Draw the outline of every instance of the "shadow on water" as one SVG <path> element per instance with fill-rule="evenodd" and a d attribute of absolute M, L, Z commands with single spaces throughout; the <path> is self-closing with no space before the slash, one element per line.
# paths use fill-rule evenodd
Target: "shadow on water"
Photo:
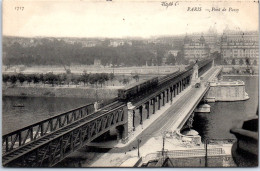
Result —
<path fill-rule="evenodd" d="M 194 117 L 193 128 L 194 129 L 200 134 L 202 138 L 202 143 L 204 140 L 206 134 L 207 136 L 208 128 L 208 124 L 207 115 L 206 117 L 204 113 L 195 113 Z"/>

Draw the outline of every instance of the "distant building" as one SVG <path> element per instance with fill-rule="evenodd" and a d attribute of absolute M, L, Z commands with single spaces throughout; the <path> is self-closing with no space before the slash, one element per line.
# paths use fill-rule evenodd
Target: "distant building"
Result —
<path fill-rule="evenodd" d="M 258 44 L 259 46 L 258 36 L 258 32 L 246 32 L 238 31 L 224 30 L 221 39 L 221 52 L 224 63 L 229 64 L 235 64 L 237 65 L 242 64 L 246 64 L 248 63 L 252 65 L 253 64 L 257 65 L 258 63 L 259 53 Z"/>
<path fill-rule="evenodd" d="M 94 66 L 101 66 L 101 60 L 99 59 L 95 59 L 94 62 Z"/>
<path fill-rule="evenodd" d="M 115 47 L 122 46 L 124 45 L 124 41 L 122 40 L 111 40 L 109 46 Z"/>
<path fill-rule="evenodd" d="M 209 57 L 210 51 L 210 49 L 207 43 L 206 42 L 204 37 L 202 36 L 198 39 L 192 39 L 186 35 L 184 39 L 184 45 L 183 50 L 184 54 L 184 58 L 190 62 L 195 62 L 197 60 L 201 60 Z"/>
<path fill-rule="evenodd" d="M 169 50 L 167 53 L 167 55 L 171 55 L 170 54 L 176 57 L 178 53 L 178 50 Z"/>
<path fill-rule="evenodd" d="M 161 65 L 164 66 L 166 65 L 167 61 L 168 58 L 165 56 L 163 58 L 162 56 L 162 61 Z"/>
<path fill-rule="evenodd" d="M 217 51 L 218 52 L 220 52 L 220 37 L 215 27 L 210 27 L 208 31 L 203 34 L 201 33 L 194 33 L 190 35 L 190 38 L 194 41 L 198 40 L 198 38 L 199 40 L 202 34 L 203 36 L 205 40 L 205 41 L 209 47 L 210 49 L 210 53 L 213 53 Z"/>
<path fill-rule="evenodd" d="M 126 45 L 132 46 L 132 41 L 130 40 L 125 40 L 117 39 L 113 39 L 115 40 L 110 40 L 109 46 L 111 47 L 115 47 L 122 46 L 128 44 Z"/>

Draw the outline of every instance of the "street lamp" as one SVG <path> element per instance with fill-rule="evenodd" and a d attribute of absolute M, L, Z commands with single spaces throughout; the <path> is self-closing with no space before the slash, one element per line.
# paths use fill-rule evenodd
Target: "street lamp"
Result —
<path fill-rule="evenodd" d="M 158 70 L 157 75 L 159 78 L 159 61 L 157 56 L 157 64 Z"/>
<path fill-rule="evenodd" d="M 141 140 L 140 139 L 136 140 L 138 141 L 138 146 L 137 144 L 138 148 L 138 157 L 140 157 L 139 145 L 141 142 Z"/>
<path fill-rule="evenodd" d="M 218 141 L 222 140 L 223 141 L 224 140 L 233 141 L 236 139 L 205 139 L 205 167 L 208 167 L 208 159 L 207 161 L 208 155 L 208 143 L 212 140 L 218 140 Z"/>

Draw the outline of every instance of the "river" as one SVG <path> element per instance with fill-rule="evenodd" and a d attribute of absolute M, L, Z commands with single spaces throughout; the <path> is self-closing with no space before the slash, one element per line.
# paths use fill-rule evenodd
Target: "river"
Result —
<path fill-rule="evenodd" d="M 245 82 L 245 89 L 251 99 L 245 101 L 229 102 L 221 102 L 209 103 L 211 110 L 210 114 L 202 113 L 195 114 L 194 119 L 193 128 L 202 136 L 202 140 L 207 139 L 227 139 L 231 138 L 232 139 L 236 137 L 230 133 L 230 129 L 242 123 L 246 118 L 251 116 L 255 116 L 258 103 L 258 76 L 226 76 L 222 79 L 241 80 Z"/>
<path fill-rule="evenodd" d="M 5 134 L 16 130 L 32 124 L 45 119 L 52 116 L 80 107 L 89 103 L 94 102 L 94 99 L 76 98 L 51 97 L 3 97 L 2 102 L 2 133 Z M 18 105 L 24 105 L 24 107 L 13 107 Z"/>
<path fill-rule="evenodd" d="M 239 79 L 244 81 L 246 85 L 246 91 L 249 95 L 250 99 L 246 101 L 232 102 L 220 102 L 210 103 L 211 107 L 211 113 L 207 114 L 203 113 L 195 115 L 194 121 L 193 125 L 195 130 L 197 130 L 202 137 L 202 139 L 207 138 L 236 138 L 228 131 L 233 127 L 240 121 L 246 119 L 246 117 L 255 115 L 258 102 L 258 77 L 256 76 L 248 77 L 250 76 L 229 76 L 224 79 L 231 79 L 235 80 Z M 94 101 L 94 99 L 70 98 L 44 97 L 3 97 L 3 106 L 2 111 L 3 127 L 2 129 L 4 134 L 8 133 L 49 117 L 81 106 L 85 105 Z M 25 107 L 14 107 L 12 106 L 21 104 Z"/>

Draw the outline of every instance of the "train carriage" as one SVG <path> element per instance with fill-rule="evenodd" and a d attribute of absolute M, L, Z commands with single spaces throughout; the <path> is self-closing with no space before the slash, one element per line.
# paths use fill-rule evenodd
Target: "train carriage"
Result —
<path fill-rule="evenodd" d="M 118 92 L 118 98 L 122 100 L 128 99 L 138 94 L 138 93 L 142 93 L 146 91 L 146 90 L 158 85 L 158 77 L 155 77 L 148 80 L 145 80 L 140 82 L 134 83 L 136 84 L 131 84 L 128 86 L 122 89 L 119 89 Z"/>

